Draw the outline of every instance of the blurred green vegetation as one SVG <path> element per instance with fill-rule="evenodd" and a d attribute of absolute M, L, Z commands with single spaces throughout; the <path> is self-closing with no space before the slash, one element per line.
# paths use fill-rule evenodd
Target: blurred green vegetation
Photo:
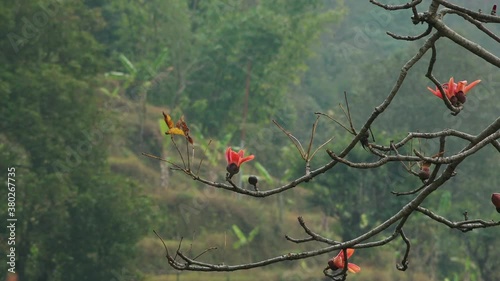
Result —
<path fill-rule="evenodd" d="M 304 237 L 296 217 L 302 215 L 310 228 L 334 239 L 347 240 L 384 220 L 410 199 L 391 195 L 390 191 L 415 189 L 420 181 L 406 173 L 399 162 L 373 170 L 353 170 L 339 164 L 328 173 L 283 194 L 261 199 L 249 198 L 210 188 L 167 169 L 164 163 L 140 155 L 144 151 L 181 163 L 176 150 L 158 126 L 162 111 L 186 118 L 195 141 L 194 168 L 204 158 L 199 172 L 210 180 L 223 181 L 225 172 L 224 149 L 242 145 L 257 159 L 242 166 L 241 180 L 245 186 L 248 175 L 257 174 L 261 191 L 304 174 L 304 163 L 296 149 L 270 120 L 275 119 L 307 146 L 318 110 L 345 122 L 339 105 L 346 90 L 355 125 L 359 127 L 392 87 L 403 63 L 414 54 L 422 41 L 410 43 L 391 40 L 384 34 L 388 30 L 406 35 L 423 31 L 425 26 L 412 26 L 409 12 L 388 13 L 363 1 L 197 1 L 156 0 L 148 1 L 51 1 L 5 1 L 0 9 L 0 100 L 0 168 L 16 167 L 16 239 L 17 271 L 21 281 L 98 280 L 323 280 L 321 271 L 333 254 L 297 262 L 286 263 L 248 272 L 220 273 L 176 272 L 167 265 L 162 244 L 151 230 L 158 230 L 171 250 L 180 247 L 186 254 L 197 255 L 210 246 L 219 248 L 202 255 L 199 260 L 229 264 L 249 262 L 290 252 L 314 249 L 322 245 L 297 245 L 286 242 L 283 236 Z M 433 131 L 451 127 L 474 134 L 499 116 L 500 98 L 495 93 L 500 77 L 500 71 L 445 40 L 439 42 L 435 76 L 440 80 L 483 80 L 470 94 L 464 111 L 452 118 L 441 102 L 425 89 L 432 84 L 424 77 L 428 55 L 411 70 L 396 100 L 372 127 L 376 143 L 387 144 L 404 136 L 409 131 Z M 399 240 L 383 248 L 358 250 L 352 260 L 363 268 L 351 280 L 494 280 L 499 243 L 495 228 L 460 234 L 415 213 L 404 229 L 413 244 L 409 271 L 399 273 L 394 266 L 404 253 L 404 244 Z M 462 163 L 456 176 L 426 201 L 425 206 L 453 220 L 461 220 L 465 210 L 471 218 L 499 218 L 488 199 L 500 186 L 498 153 L 488 147 Z M 336 137 L 326 147 L 338 153 L 353 137 L 326 117 L 320 119 L 312 150 L 332 137 Z M 497 43 L 481 35 L 476 28 L 449 14 L 446 21 L 460 32 L 500 56 Z M 437 152 L 438 142 L 426 141 L 412 145 L 428 156 Z M 372 161 L 375 157 L 358 146 L 348 157 L 353 161 Z M 314 169 L 329 159 L 322 148 L 310 163 Z M 487 3 L 456 1 L 471 8 L 488 10 Z M 451 154 L 465 144 L 457 140 L 447 144 Z M 0 249 L 7 251 L 6 236 L 2 233 Z M 6 221 L 6 208 L 0 208 L 0 217 Z M 186 151 L 182 139 L 176 139 L 182 152 Z M 492 25 L 491 30 L 499 34 L 500 27 Z M 1 189 L 2 199 L 8 190 Z M 5 262 L 0 267 L 6 273 Z"/>

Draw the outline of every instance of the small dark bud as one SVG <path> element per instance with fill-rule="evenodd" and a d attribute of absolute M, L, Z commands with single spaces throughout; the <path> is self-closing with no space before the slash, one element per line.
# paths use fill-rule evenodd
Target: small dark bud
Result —
<path fill-rule="evenodd" d="M 451 104 L 456 107 L 458 106 L 458 98 L 456 96 L 452 96 L 450 99 Z"/>
<path fill-rule="evenodd" d="M 364 135 L 360 138 L 360 142 L 363 148 L 366 150 L 365 147 L 369 145 L 370 132 L 368 131 L 366 131 Z"/>
<path fill-rule="evenodd" d="M 336 266 L 335 265 L 333 259 L 331 259 L 328 261 L 328 265 L 331 270 L 334 271 L 338 269 L 340 269 Z"/>
<path fill-rule="evenodd" d="M 466 101 L 466 97 L 464 93 L 465 92 L 459 91 L 460 92 L 456 93 L 456 98 L 457 96 L 458 102 L 461 102 L 459 103 L 464 104 Z"/>
<path fill-rule="evenodd" d="M 493 204 L 496 208 L 497 212 L 499 212 L 500 214 L 500 193 L 493 193 L 491 197 L 491 200 Z"/>
<path fill-rule="evenodd" d="M 248 181 L 249 184 L 255 186 L 256 186 L 257 182 L 258 184 L 258 179 L 257 177 L 252 175 L 253 176 L 249 176 Z"/>
<path fill-rule="evenodd" d="M 231 178 L 231 177 L 239 172 L 239 167 L 234 163 L 229 164 L 226 168 L 227 172 L 229 173 L 228 177 Z"/>
<path fill-rule="evenodd" d="M 418 174 L 419 178 L 423 181 L 423 180 L 427 180 L 430 176 L 430 172 L 428 168 L 426 169 L 421 169 Z"/>
<path fill-rule="evenodd" d="M 418 174 L 419 178 L 422 180 L 426 180 L 430 177 L 429 172 L 424 171 L 420 171 Z"/>

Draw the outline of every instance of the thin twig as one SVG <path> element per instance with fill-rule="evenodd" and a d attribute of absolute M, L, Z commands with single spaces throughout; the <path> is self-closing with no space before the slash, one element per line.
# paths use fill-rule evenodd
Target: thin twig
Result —
<path fill-rule="evenodd" d="M 374 4 L 387 10 L 392 10 L 390 11 L 397 10 L 408 9 L 413 7 L 421 3 L 423 1 L 421 0 L 413 0 L 409 3 L 404 4 L 400 5 L 389 5 L 383 4 L 375 0 L 370 0 L 370 3 Z"/>
<path fill-rule="evenodd" d="M 183 157 L 181 152 L 178 147 L 175 141 L 174 140 L 173 135 L 171 135 L 171 140 L 174 145 L 174 146 L 176 149 L 181 158 L 184 168 L 185 170 L 186 168 L 186 164 Z"/>
<path fill-rule="evenodd" d="M 306 160 L 310 160 L 313 158 L 310 156 L 310 152 L 312 147 L 314 137 L 318 122 L 319 122 L 319 117 L 321 116 L 317 116 L 315 122 L 313 123 L 310 140 L 308 146 L 306 154 Z"/>
<path fill-rule="evenodd" d="M 441 0 L 434 0 L 438 3 L 450 9 L 458 11 L 464 13 L 477 20 L 483 22 L 487 23 L 489 22 L 496 23 L 500 23 L 500 17 L 483 13 L 479 13 L 462 7 L 451 3 L 449 1 Z"/>
<path fill-rule="evenodd" d="M 180 170 L 184 170 L 183 168 L 172 162 L 168 160 L 162 158 L 158 156 L 143 152 L 141 154 L 147 157 L 155 159 L 161 161 L 166 162 L 170 164 L 176 168 Z"/>
<path fill-rule="evenodd" d="M 424 184 L 424 185 L 417 188 L 413 190 L 404 192 L 391 191 L 391 193 L 397 196 L 410 195 L 415 194 L 424 189 L 427 185 Z"/>
<path fill-rule="evenodd" d="M 313 241 L 315 241 L 313 237 L 304 238 L 298 239 L 290 237 L 289 235 L 285 235 L 285 238 L 290 241 L 298 244 L 301 243 Z"/>
<path fill-rule="evenodd" d="M 352 118 L 351 113 L 347 96 L 347 92 L 345 90 L 344 92 L 344 96 L 345 102 L 347 109 L 347 114 L 346 116 L 349 122 L 351 130 L 354 133 L 352 134 L 356 134 L 352 120 Z M 345 112 L 342 106 L 341 107 L 345 114 Z"/>
<path fill-rule="evenodd" d="M 177 247 L 176 253 L 173 259 L 174 260 L 176 260 L 177 257 L 180 252 L 181 245 L 182 245 L 183 238 L 182 236 L 179 242 L 178 249 Z"/>
<path fill-rule="evenodd" d="M 200 158 L 200 160 L 196 173 L 196 175 L 199 175 L 199 173 L 202 163 L 206 156 L 206 153 L 212 141 L 212 139 L 210 139 L 204 151 L 203 152 L 203 156 L 204 157 Z"/>
<path fill-rule="evenodd" d="M 316 148 L 316 149 L 312 154 L 310 158 L 311 160 L 317 152 L 318 151 L 323 147 L 333 140 L 335 138 L 333 137 L 332 137 L 325 142 Z"/>
<path fill-rule="evenodd" d="M 430 25 L 429 24 L 427 28 L 425 31 L 418 35 L 414 36 L 406 36 L 398 35 L 389 31 L 385 33 L 397 40 L 411 41 L 415 41 L 420 39 L 430 34 L 432 30 L 432 26 Z"/>
<path fill-rule="evenodd" d="M 500 221 L 497 222 L 491 221 L 490 222 L 482 220 L 468 220 L 457 222 L 453 222 L 443 217 L 438 215 L 431 211 L 419 205 L 415 210 L 427 216 L 436 221 L 444 224 L 451 228 L 459 230 L 463 232 L 467 232 L 477 228 L 485 228 L 500 225 Z"/>
<path fill-rule="evenodd" d="M 206 249 L 198 255 L 193 258 L 193 260 L 195 260 L 204 254 L 212 250 L 216 250 L 218 248 L 216 247 L 211 247 L 207 249 Z"/>
<path fill-rule="evenodd" d="M 401 264 L 397 264 L 396 267 L 397 269 L 401 271 L 405 271 L 408 267 L 408 262 L 409 264 L 408 258 L 411 246 L 409 239 L 408 239 L 404 233 L 404 232 L 401 228 L 400 233 L 401 237 L 405 243 L 406 244 L 406 248 L 405 253 L 401 262 Z"/>
<path fill-rule="evenodd" d="M 166 253 L 166 257 L 170 257 L 170 255 L 168 251 L 168 249 L 164 241 L 160 235 L 154 230 L 153 231 L 155 234 L 161 241 L 165 249 Z"/>
<path fill-rule="evenodd" d="M 185 144 L 186 142 L 186 147 L 187 163 L 187 169 L 190 170 L 191 170 L 190 161 L 189 145 L 189 143 L 187 139 L 186 138 Z M 193 148 L 194 150 L 194 147 Z"/>
<path fill-rule="evenodd" d="M 333 121 L 350 133 L 354 135 L 355 135 L 355 132 L 352 131 L 341 123 L 332 117 L 324 113 L 319 112 L 315 112 L 314 114 L 321 115 L 326 117 Z"/>
<path fill-rule="evenodd" d="M 278 124 L 276 120 L 272 120 L 273 123 L 289 138 L 296 147 L 299 152 L 304 160 L 306 160 L 306 154 L 299 140 L 295 137 L 289 132 L 285 130 L 282 126 Z"/>
<path fill-rule="evenodd" d="M 471 23 L 475 25 L 476 27 L 487 35 L 494 40 L 500 43 L 500 37 L 488 29 L 479 21 L 470 16 L 465 13 L 459 11 L 448 9 L 442 11 L 443 14 L 447 13 L 451 14 L 455 14 L 460 16 Z"/>

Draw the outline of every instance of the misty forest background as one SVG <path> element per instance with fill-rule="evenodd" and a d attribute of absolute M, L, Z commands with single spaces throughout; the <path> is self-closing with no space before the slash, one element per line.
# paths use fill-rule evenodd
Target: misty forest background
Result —
<path fill-rule="evenodd" d="M 303 234 L 295 218 L 302 215 L 311 228 L 334 239 L 346 240 L 386 218 L 408 200 L 389 194 L 393 190 L 406 190 L 418 184 L 418 179 L 407 174 L 400 163 L 393 163 L 374 170 L 353 170 L 341 165 L 303 185 L 279 195 L 261 199 L 240 196 L 205 186 L 169 169 L 159 161 L 141 155 L 142 151 L 180 162 L 174 146 L 161 130 L 162 111 L 171 113 L 175 120 L 184 114 L 195 142 L 195 166 L 205 157 L 199 173 L 212 180 L 224 181 L 226 163 L 223 155 L 226 147 L 243 145 L 256 158 L 242 167 L 243 182 L 250 173 L 258 176 L 261 187 L 280 184 L 304 174 L 303 162 L 291 142 L 270 120 L 275 120 L 306 142 L 317 111 L 342 119 L 343 91 L 347 91 L 355 125 L 359 125 L 386 96 L 406 60 L 415 53 L 421 42 L 394 41 L 385 34 L 386 30 L 405 35 L 417 35 L 427 27 L 410 23 L 410 11 L 389 13 L 364 1 L 250 1 L 153 0 L 149 1 L 8 1 L 3 1 L 0 10 L 0 117 L 0 163 L 3 178 L 8 166 L 16 166 L 17 268 L 20 281 L 147 280 L 324 280 L 321 271 L 334 253 L 309 260 L 282 263 L 257 270 L 228 273 L 177 272 L 168 266 L 162 244 L 151 230 L 159 232 L 173 251 L 183 236 L 182 250 L 195 255 L 210 247 L 219 247 L 199 259 L 223 263 L 244 263 L 312 247 L 285 242 L 284 233 L 300 238 Z M 432 85 L 424 76 L 429 54 L 409 74 L 398 97 L 372 127 L 376 142 L 385 144 L 412 131 L 430 131 L 452 127 L 475 135 L 481 124 L 491 123 L 500 113 L 500 97 L 494 93 L 499 86 L 500 71 L 448 41 L 438 41 L 438 61 L 433 72 L 442 83 L 452 76 L 457 80 L 483 80 L 470 94 L 464 111 L 455 117 L 425 88 Z M 405 250 L 400 240 L 381 248 L 358 250 L 352 260 L 363 269 L 348 280 L 495 280 L 500 252 L 498 228 L 461 233 L 415 214 L 418 219 L 404 229 L 413 243 L 408 271 L 397 272 L 395 265 Z M 450 219 L 460 220 L 466 210 L 471 218 L 500 219 L 490 201 L 491 192 L 500 192 L 499 155 L 489 146 L 462 164 L 457 175 L 423 204 Z M 336 136 L 327 147 L 337 152 L 353 137 L 327 118 L 321 118 L 315 144 Z M 457 16 L 448 15 L 446 21 L 457 31 L 500 56 L 500 47 Z M 469 8 L 488 10 L 494 1 L 456 1 Z M 352 161 L 373 160 L 373 156 L 359 147 L 350 154 Z M 311 166 L 323 164 L 327 153 L 319 152 Z M 412 144 L 429 156 L 428 142 Z M 2 253 L 7 252 L 6 235 L 2 231 Z M 6 220 L 6 208 L 0 208 L 0 220 Z M 7 272 L 7 263 L 1 262 L 1 272 Z M 488 26 L 498 34 L 500 26 Z M 185 151 L 182 137 L 177 142 Z M 8 190 L 1 188 L 2 199 Z"/>

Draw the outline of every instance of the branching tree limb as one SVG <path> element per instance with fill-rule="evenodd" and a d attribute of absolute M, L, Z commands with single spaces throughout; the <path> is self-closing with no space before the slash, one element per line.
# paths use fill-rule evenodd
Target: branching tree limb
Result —
<path fill-rule="evenodd" d="M 324 275 L 334 280 L 345 280 L 347 271 L 347 261 L 346 248 L 370 248 L 384 246 L 400 236 L 406 246 L 405 253 L 397 269 L 404 271 L 409 267 L 408 259 L 411 249 L 411 243 L 402 227 L 411 221 L 411 215 L 416 211 L 441 224 L 465 232 L 475 229 L 499 226 L 500 222 L 479 219 L 454 222 L 435 213 L 421 206 L 422 202 L 451 178 L 457 174 L 457 168 L 463 161 L 491 144 L 500 153 L 500 117 L 481 129 L 476 135 L 456 130 L 446 129 L 435 132 L 409 132 L 406 137 L 388 144 L 369 143 L 369 131 L 375 121 L 391 104 L 398 94 L 409 71 L 431 49 L 431 54 L 426 75 L 438 88 L 446 107 L 454 116 L 461 112 L 463 105 L 453 106 L 442 83 L 432 73 L 437 57 L 436 41 L 447 38 L 493 66 L 500 67 L 500 58 L 476 43 L 459 34 L 444 23 L 444 17 L 449 14 L 458 15 L 497 42 L 500 42 L 499 36 L 483 25 L 487 23 L 500 23 L 500 17 L 476 12 L 456 5 L 444 0 L 433 0 L 426 9 L 421 0 L 414 0 L 402 5 L 388 5 L 378 1 L 370 0 L 369 2 L 390 12 L 396 12 L 400 10 L 411 10 L 413 15 L 410 20 L 415 24 L 426 23 L 428 27 L 424 32 L 416 36 L 403 36 L 388 32 L 388 35 L 397 40 L 413 41 L 427 37 L 416 53 L 403 66 L 396 81 L 383 101 L 373 111 L 358 131 L 354 128 L 346 95 L 347 112 L 341 107 L 349 122 L 349 127 L 325 114 L 317 113 L 317 119 L 313 126 L 310 140 L 306 151 L 294 135 L 276 122 L 275 123 L 297 148 L 306 165 L 306 174 L 278 187 L 259 185 L 259 189 L 249 190 L 236 184 L 228 177 L 226 183 L 210 181 L 193 172 L 186 163 L 173 166 L 193 179 L 210 186 L 253 197 L 267 197 L 286 191 L 325 173 L 336 173 L 334 167 L 339 164 L 348 166 L 355 169 L 374 169 L 392 162 L 402 162 L 410 175 L 420 177 L 423 183 L 410 188 L 410 191 L 399 192 L 387 190 L 387 194 L 404 195 L 409 199 L 399 210 L 374 227 L 347 241 L 336 241 L 319 234 L 308 226 L 301 216 L 297 219 L 305 234 L 306 238 L 296 238 L 286 235 L 285 240 L 298 244 L 314 242 L 324 245 L 313 250 L 294 253 L 291 252 L 255 262 L 233 265 L 206 263 L 189 257 L 180 250 L 180 243 L 176 253 L 170 253 L 164 242 L 167 260 L 170 266 L 178 270 L 205 271 L 234 271 L 261 267 L 286 261 L 299 260 L 340 251 L 344 253 L 345 262 L 341 272 L 332 274 L 325 268 Z M 337 154 L 330 149 L 325 149 L 332 160 L 318 167 L 310 167 L 310 160 L 318 150 L 310 153 L 318 119 L 326 116 L 353 136 L 350 142 Z M 411 142 L 424 139 L 439 139 L 439 148 L 434 156 L 427 156 L 422 152 L 411 148 Z M 371 162 L 357 162 L 349 160 L 350 151 L 360 142 L 368 147 L 367 151 L 378 159 Z M 464 140 L 467 142 L 458 152 L 447 152 L 450 143 L 459 143 Z M 433 172 L 420 173 L 434 164 Z M 411 169 L 416 166 L 421 167 L 419 173 Z M 409 154 L 399 153 L 404 147 Z M 209 248 L 201 254 L 216 249 Z M 385 234 L 392 228 L 391 235 Z M 405 161 L 411 165 L 406 166 Z"/>

